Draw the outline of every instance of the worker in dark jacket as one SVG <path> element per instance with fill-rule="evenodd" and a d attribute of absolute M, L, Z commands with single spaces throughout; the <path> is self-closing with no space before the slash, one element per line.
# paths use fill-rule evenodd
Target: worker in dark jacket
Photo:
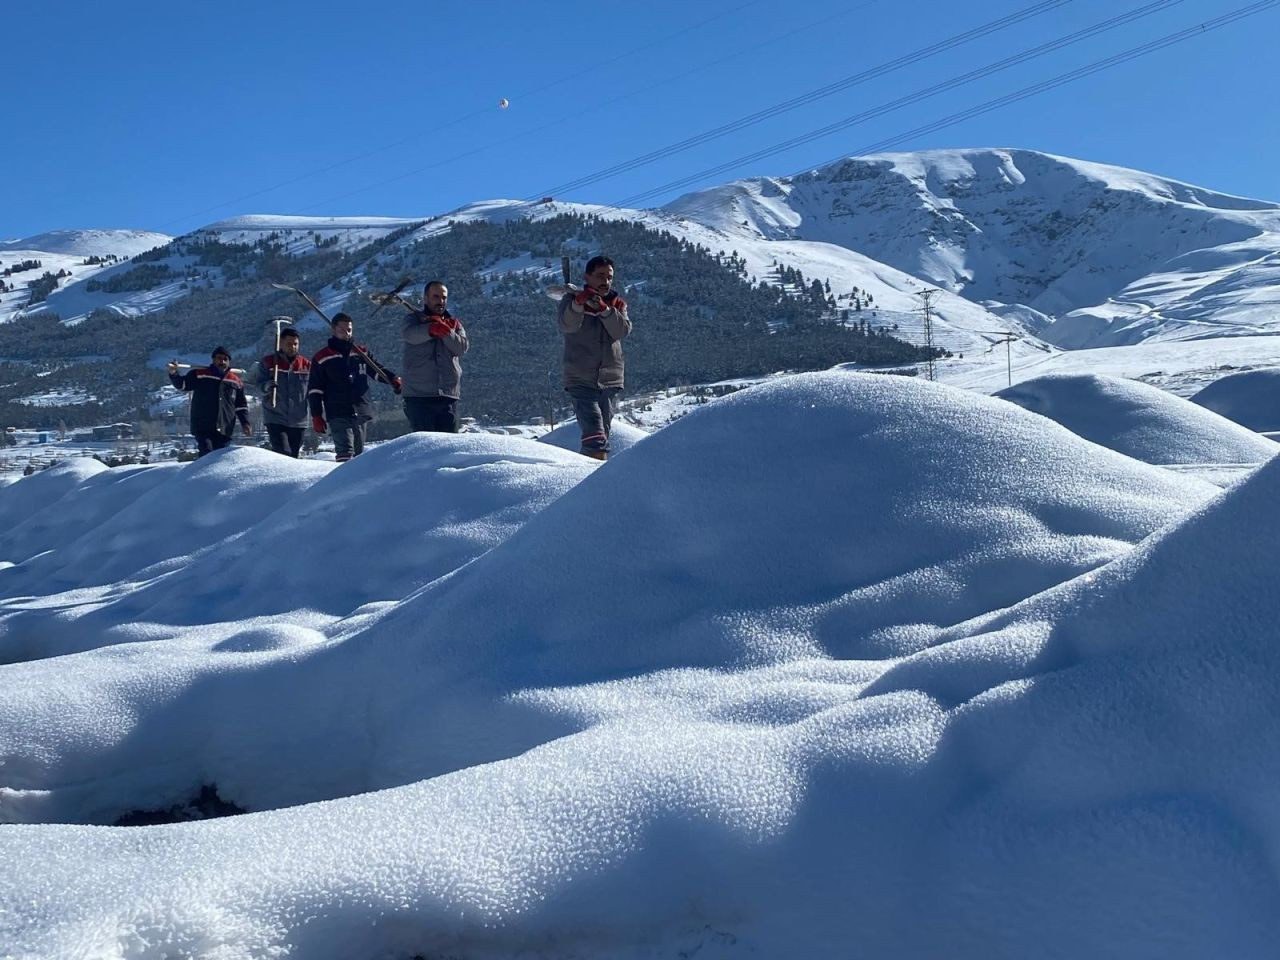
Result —
<path fill-rule="evenodd" d="M 313 428 L 318 435 L 332 429 L 337 461 L 344 462 L 363 452 L 367 425 L 373 416 L 368 396 L 371 379 L 390 385 L 397 395 L 402 389 L 401 378 L 374 359 L 365 346 L 355 344 L 353 338 L 354 326 L 352 317 L 340 312 L 331 321 L 331 335 L 326 346 L 311 359 L 309 399 Z"/>
<path fill-rule="evenodd" d="M 614 266 L 609 258 L 597 255 L 586 264 L 584 290 L 567 292 L 559 301 L 558 322 L 564 338 L 563 381 L 565 390 L 572 397 L 581 434 L 580 453 L 599 460 L 607 460 L 611 422 L 617 399 L 624 386 L 624 367 L 622 340 L 633 330 L 625 300 L 612 289 Z"/>
<path fill-rule="evenodd" d="M 236 372 L 231 370 L 231 356 L 224 347 L 213 349 L 210 366 L 190 369 L 186 374 L 179 374 L 177 362 L 170 362 L 167 369 L 171 382 L 175 388 L 191 394 L 190 413 L 191 431 L 197 442 L 199 457 L 227 446 L 233 433 L 236 420 L 240 422 L 244 434 L 248 436 L 251 432 L 248 416 L 248 407 L 242 382 Z"/>
<path fill-rule="evenodd" d="M 290 326 L 280 330 L 278 349 L 255 363 L 250 372 L 250 377 L 263 395 L 263 418 L 273 451 L 296 458 L 300 456 L 301 444 L 309 413 L 308 399 L 310 362 L 307 358 L 299 355 L 300 333 Z"/>
<path fill-rule="evenodd" d="M 457 433 L 458 428 L 456 406 L 460 396 L 461 357 L 469 348 L 468 336 L 460 321 L 447 311 L 448 289 L 442 281 L 434 280 L 426 285 L 424 292 L 424 309 L 406 314 L 403 329 L 403 402 L 405 414 L 414 431 Z"/>

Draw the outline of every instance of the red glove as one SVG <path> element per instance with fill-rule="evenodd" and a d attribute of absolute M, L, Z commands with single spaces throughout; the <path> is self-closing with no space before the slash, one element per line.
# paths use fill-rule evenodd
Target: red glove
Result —
<path fill-rule="evenodd" d="M 314 415 L 312 418 L 312 426 L 315 433 L 321 435 L 326 432 L 327 425 L 325 419 L 319 415 Z"/>
<path fill-rule="evenodd" d="M 587 288 L 575 295 L 575 303 L 583 307 L 584 312 L 594 315 L 603 312 L 609 308 L 600 301 L 600 295 L 593 290 Z M 596 303 L 601 304 L 596 307 Z"/>
<path fill-rule="evenodd" d="M 429 324 L 428 328 L 429 336 L 437 338 L 446 337 L 458 327 L 458 322 L 454 317 L 434 316 Z"/>
<path fill-rule="evenodd" d="M 605 296 L 604 302 L 615 310 L 620 311 L 625 310 L 627 305 L 625 300 L 621 296 L 616 293 L 612 293 Z"/>
<path fill-rule="evenodd" d="M 395 394 L 400 394 L 402 389 L 402 378 L 398 376 L 392 377 L 391 385 Z"/>

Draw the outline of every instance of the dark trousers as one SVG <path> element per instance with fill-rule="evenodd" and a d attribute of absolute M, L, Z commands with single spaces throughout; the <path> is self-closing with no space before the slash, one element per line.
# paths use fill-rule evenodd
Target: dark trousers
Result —
<path fill-rule="evenodd" d="M 216 432 L 211 433 L 201 433 L 195 434 L 199 457 L 226 447 L 230 442 L 230 437 Z"/>
<path fill-rule="evenodd" d="M 335 445 L 335 459 L 339 462 L 344 462 L 363 453 L 367 426 L 372 417 L 359 415 L 349 417 L 338 417 L 329 419 L 329 429 Z"/>
<path fill-rule="evenodd" d="M 457 399 L 445 397 L 405 397 L 403 400 L 404 412 L 414 432 L 438 432 L 455 433 L 459 431 L 456 414 Z"/>
<path fill-rule="evenodd" d="M 565 388 L 573 400 L 575 413 L 581 432 L 581 446 L 583 450 L 608 452 L 609 448 L 609 435 L 613 413 L 616 408 L 617 398 L 621 391 L 618 387 L 602 390 L 579 386 Z"/>
<path fill-rule="evenodd" d="M 305 427 L 288 427 L 276 424 L 266 424 L 266 429 L 268 433 L 271 449 L 275 452 L 295 458 L 299 457 L 301 449 L 301 443 Z"/>

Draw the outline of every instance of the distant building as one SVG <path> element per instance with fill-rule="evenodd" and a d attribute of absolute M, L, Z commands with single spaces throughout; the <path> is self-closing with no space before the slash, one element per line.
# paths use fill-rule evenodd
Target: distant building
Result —
<path fill-rule="evenodd" d="M 96 426 L 92 428 L 92 439 L 96 441 L 109 441 L 125 439 L 131 439 L 133 435 L 133 426 L 128 423 L 115 423 L 110 425 Z"/>

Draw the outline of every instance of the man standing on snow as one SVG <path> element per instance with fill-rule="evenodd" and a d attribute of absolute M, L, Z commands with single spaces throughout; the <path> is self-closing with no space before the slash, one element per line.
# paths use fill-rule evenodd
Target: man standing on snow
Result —
<path fill-rule="evenodd" d="M 458 429 L 456 406 L 460 396 L 461 356 L 467 352 L 469 343 L 465 328 L 447 311 L 448 289 L 442 281 L 432 280 L 424 288 L 424 309 L 406 314 L 403 329 L 403 402 L 405 414 L 414 431 L 456 433 Z"/>
<path fill-rule="evenodd" d="M 302 439 L 308 417 L 308 396 L 310 369 L 310 360 L 299 355 L 300 336 L 297 330 L 287 326 L 279 334 L 277 350 L 258 361 L 251 370 L 253 380 L 263 396 L 263 417 L 273 451 L 296 458 L 300 455 Z"/>
<path fill-rule="evenodd" d="M 580 453 L 599 460 L 607 460 L 611 422 L 618 396 L 624 387 L 624 366 L 622 341 L 632 330 L 626 303 L 612 288 L 615 268 L 611 259 L 597 255 L 586 264 L 584 290 L 577 292 L 570 290 L 559 300 L 558 323 L 564 336 L 563 381 L 565 390 L 572 397 L 581 435 Z"/>
<path fill-rule="evenodd" d="M 237 374 L 230 369 L 231 357 L 226 348 L 218 347 L 211 352 L 212 363 L 207 367 L 190 369 L 186 374 L 179 374 L 176 362 L 169 362 L 167 369 L 172 385 L 183 392 L 191 393 L 190 415 L 191 431 L 197 442 L 199 457 L 228 446 L 237 418 L 246 437 L 251 433 L 248 415 L 248 407 L 242 382 Z"/>
<path fill-rule="evenodd" d="M 363 452 L 367 424 L 372 418 L 372 409 L 368 397 L 370 378 L 390 385 L 397 395 L 401 392 L 401 378 L 376 361 L 364 346 L 355 344 L 353 340 L 354 325 L 351 316 L 339 312 L 331 321 L 331 335 L 326 346 L 311 359 L 309 399 L 313 428 L 317 434 L 324 434 L 327 428 L 332 429 L 337 462 L 344 462 Z"/>

